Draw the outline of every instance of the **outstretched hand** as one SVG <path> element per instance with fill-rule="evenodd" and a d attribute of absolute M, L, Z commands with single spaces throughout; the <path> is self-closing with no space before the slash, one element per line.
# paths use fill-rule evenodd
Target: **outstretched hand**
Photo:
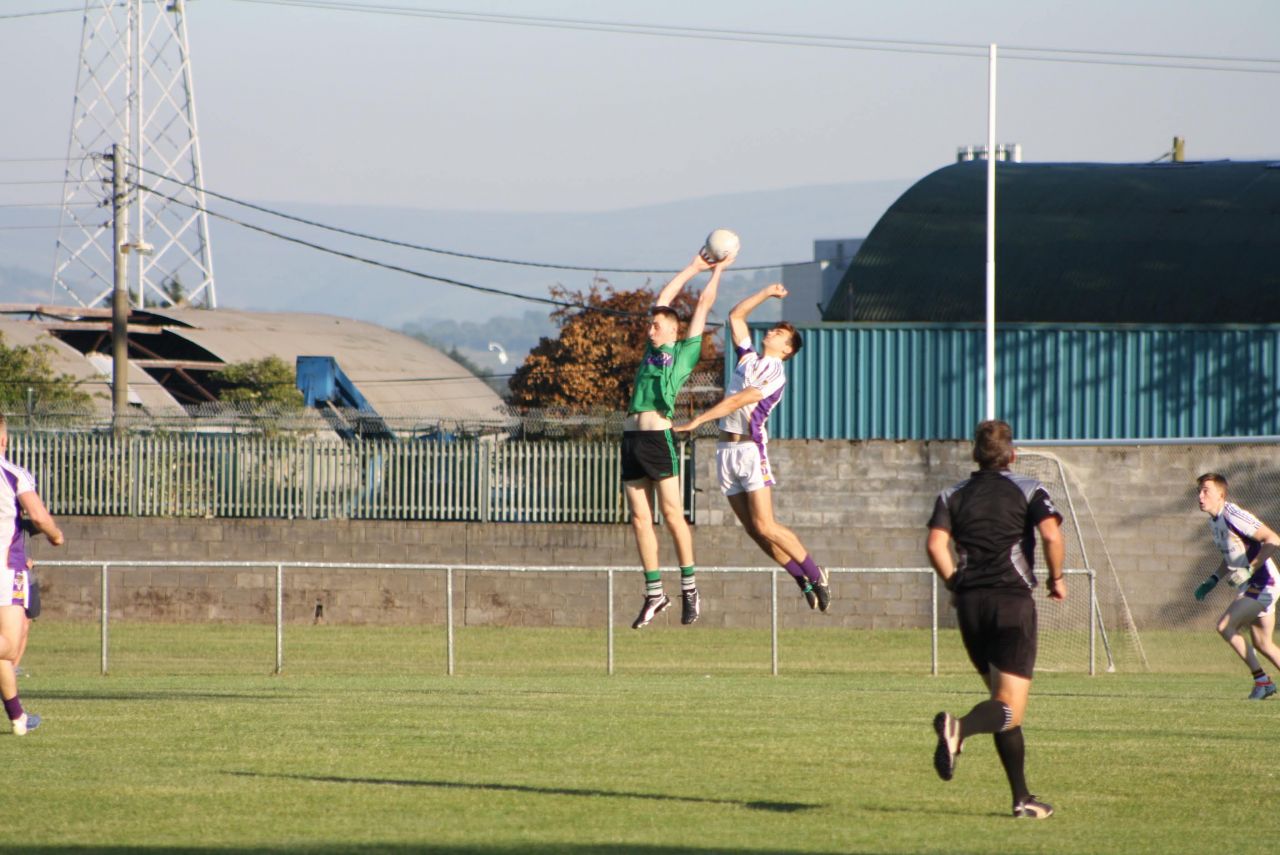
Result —
<path fill-rule="evenodd" d="M 699 425 L 692 421 L 681 424 L 672 426 L 672 431 L 678 433 L 692 433 Z"/>
<path fill-rule="evenodd" d="M 788 296 L 788 292 L 784 285 L 780 283 L 773 283 L 765 287 L 764 291 L 766 297 L 770 297 L 782 299 Z"/>

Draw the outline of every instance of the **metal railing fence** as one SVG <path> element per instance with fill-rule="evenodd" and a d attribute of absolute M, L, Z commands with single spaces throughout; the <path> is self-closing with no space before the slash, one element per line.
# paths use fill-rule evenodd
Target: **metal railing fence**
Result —
<path fill-rule="evenodd" d="M 263 568 L 274 569 L 275 642 L 275 674 L 284 673 L 284 582 L 286 569 L 323 570 L 367 569 L 401 571 L 443 572 L 445 577 L 446 674 L 455 675 L 455 634 L 454 573 L 460 571 L 535 573 L 593 572 L 605 574 L 606 601 L 605 646 L 606 673 L 611 676 L 615 671 L 614 633 L 615 573 L 635 574 L 635 567 L 601 566 L 550 566 L 368 563 L 356 562 L 225 561 L 184 562 L 166 561 L 103 561 L 64 560 L 40 562 L 41 572 L 54 567 L 97 567 L 100 572 L 100 632 L 101 674 L 109 674 L 110 571 L 161 567 L 175 569 L 230 569 Z M 931 675 L 938 675 L 939 593 L 937 576 L 931 568 L 878 568 L 825 568 L 830 574 L 927 574 L 930 578 Z M 699 566 L 698 573 L 770 574 L 771 675 L 779 675 L 779 567 L 761 567 Z M 1091 569 L 1065 569 L 1065 574 L 1086 576 L 1088 580 L 1088 674 L 1096 675 L 1096 642 L 1099 632 L 1095 572 Z"/>
<path fill-rule="evenodd" d="M 340 518 L 439 521 L 624 523 L 627 519 L 615 441 L 374 440 L 348 441 L 253 435 L 187 433 L 114 435 L 108 433 L 28 432 L 13 434 L 8 457 L 34 474 L 45 502 L 55 515 L 108 515 L 194 517 Z M 682 442 L 682 455 L 689 456 L 692 449 Z"/>

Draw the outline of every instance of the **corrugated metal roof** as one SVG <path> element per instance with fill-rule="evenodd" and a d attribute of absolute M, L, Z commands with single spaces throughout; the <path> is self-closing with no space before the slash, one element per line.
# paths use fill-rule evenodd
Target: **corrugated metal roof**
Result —
<path fill-rule="evenodd" d="M 159 319 L 177 322 L 166 331 L 188 340 L 226 362 L 253 360 L 275 355 L 292 366 L 299 355 L 325 355 L 333 357 L 381 416 L 461 419 L 491 419 L 499 416 L 500 398 L 488 385 L 442 352 L 410 336 L 362 321 L 319 314 L 253 312 L 230 309 L 147 309 Z"/>
<path fill-rule="evenodd" d="M 112 412 L 112 379 L 109 361 L 105 373 L 82 353 L 47 332 L 41 321 L 25 320 L 0 315 L 0 333 L 8 346 L 20 346 L 47 345 L 51 367 L 55 373 L 70 375 L 78 381 L 79 388 L 90 395 L 95 412 L 104 415 Z M 184 415 L 186 411 L 149 373 L 131 362 L 129 366 L 128 383 L 130 396 L 152 413 Z"/>
<path fill-rule="evenodd" d="M 1260 323 L 1280 321 L 1280 170 L 1272 162 L 1222 162 L 1170 164 L 1000 163 L 997 168 L 997 319 L 1002 322 Z M 894 203 L 870 233 L 823 316 L 828 321 L 979 322 L 985 315 L 985 162 L 952 164 L 923 178 Z"/>

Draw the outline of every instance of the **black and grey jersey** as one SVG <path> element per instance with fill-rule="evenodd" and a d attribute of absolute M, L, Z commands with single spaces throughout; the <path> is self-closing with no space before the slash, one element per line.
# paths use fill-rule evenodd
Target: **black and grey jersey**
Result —
<path fill-rule="evenodd" d="M 956 590 L 984 588 L 1008 588 L 1029 591 L 1038 584 L 1033 570 L 1036 526 L 1050 517 L 1062 520 L 1047 490 L 1038 480 L 1009 471 L 983 470 L 974 473 L 967 479 L 941 492 L 937 498 L 928 527 L 948 531 L 954 541 L 958 556 Z"/>

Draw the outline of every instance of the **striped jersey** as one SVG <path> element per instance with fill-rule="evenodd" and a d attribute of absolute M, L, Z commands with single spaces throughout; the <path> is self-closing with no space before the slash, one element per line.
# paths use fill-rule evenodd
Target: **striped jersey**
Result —
<path fill-rule="evenodd" d="M 1221 513 L 1217 517 L 1210 516 L 1209 524 L 1213 540 L 1221 552 L 1229 570 L 1245 570 L 1260 551 L 1262 543 L 1254 537 L 1262 524 L 1258 518 L 1248 511 L 1230 502 L 1226 502 Z M 1275 586 L 1280 579 L 1280 573 L 1274 560 L 1269 558 L 1239 588 L 1247 586 L 1261 588 Z"/>
<path fill-rule="evenodd" d="M 1062 520 L 1047 490 L 1038 480 L 1006 470 L 979 470 L 967 479 L 941 492 L 936 500 L 933 513 L 927 524 L 929 528 L 947 531 L 954 542 L 958 558 L 955 590 L 998 588 L 1030 592 L 1038 584 L 1033 570 L 1036 526 L 1050 517 Z"/>
<path fill-rule="evenodd" d="M 4 547 L 7 566 L 13 570 L 26 570 L 25 537 L 21 527 L 21 507 L 18 497 L 24 493 L 36 491 L 35 480 L 28 471 L 0 456 L 0 522 L 0 547 Z"/>
<path fill-rule="evenodd" d="M 748 436 L 762 449 L 768 440 L 766 425 L 768 417 L 781 399 L 786 378 L 782 360 L 757 353 L 753 348 L 748 337 L 734 345 L 738 361 L 726 392 L 727 397 L 750 388 L 758 389 L 762 394 L 761 400 L 743 406 L 717 421 L 721 430 Z"/>

